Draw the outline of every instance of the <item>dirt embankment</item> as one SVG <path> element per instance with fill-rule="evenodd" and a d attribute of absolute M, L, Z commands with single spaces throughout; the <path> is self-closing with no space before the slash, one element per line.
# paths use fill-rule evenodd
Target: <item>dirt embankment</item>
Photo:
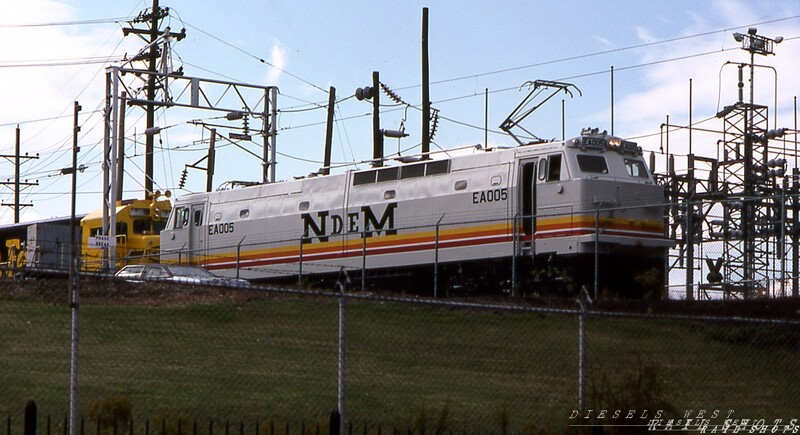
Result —
<path fill-rule="evenodd" d="M 79 284 L 81 303 L 155 305 L 197 303 L 233 302 L 238 303 L 286 296 L 287 291 L 272 287 L 232 288 L 185 285 L 166 282 L 127 282 L 108 278 L 82 277 Z M 785 298 L 781 299 L 763 299 L 716 301 L 668 301 L 646 300 L 601 300 L 585 304 L 586 309 L 598 312 L 629 313 L 645 314 L 791 319 L 800 320 L 800 298 Z M 56 304 L 68 304 L 69 287 L 67 277 L 47 278 L 30 278 L 18 281 L 8 279 L 0 280 L 0 297 L 5 298 L 39 299 Z M 496 304 L 520 304 L 533 307 L 577 309 L 578 305 L 575 299 L 540 298 L 516 300 L 506 296 L 495 298 L 468 298 L 468 302 Z M 395 293 L 373 292 L 376 298 L 384 296 L 402 296 Z"/>

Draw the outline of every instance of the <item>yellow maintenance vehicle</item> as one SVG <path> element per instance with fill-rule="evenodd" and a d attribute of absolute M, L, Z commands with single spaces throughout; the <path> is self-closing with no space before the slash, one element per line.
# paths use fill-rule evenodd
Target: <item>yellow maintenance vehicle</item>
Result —
<path fill-rule="evenodd" d="M 163 195 L 157 191 L 151 199 L 133 199 L 117 201 L 116 206 L 116 235 L 114 240 L 107 243 L 115 259 L 114 270 L 129 264 L 157 263 L 159 259 L 160 233 L 164 228 L 171 209 L 169 190 Z M 99 246 L 97 236 L 102 236 L 103 217 L 101 210 L 87 214 L 81 221 L 81 246 L 82 270 L 89 271 L 98 271 L 103 269 L 103 247 Z"/>
<path fill-rule="evenodd" d="M 24 248 L 24 239 L 18 238 L 12 238 L 5 241 L 5 249 L 2 263 L 4 267 L 3 266 L 2 277 L 12 277 L 15 272 L 25 267 L 26 261 L 26 252 Z"/>

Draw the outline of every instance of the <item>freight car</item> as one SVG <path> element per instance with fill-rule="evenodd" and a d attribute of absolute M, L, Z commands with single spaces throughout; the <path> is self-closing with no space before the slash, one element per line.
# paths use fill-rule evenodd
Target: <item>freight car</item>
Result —
<path fill-rule="evenodd" d="M 574 291 L 583 285 L 635 298 L 659 289 L 663 280 L 666 250 L 673 243 L 664 236 L 664 189 L 655 183 L 637 144 L 594 129 L 584 129 L 580 136 L 565 141 L 510 148 L 485 148 L 477 146 L 400 159 L 395 164 L 229 190 L 185 195 L 176 199 L 165 230 L 161 234 L 161 262 L 199 265 L 220 274 L 258 280 L 337 277 L 345 270 L 356 283 L 360 273 L 369 274 L 371 284 L 429 293 L 432 285 L 451 291 L 463 288 L 538 292 L 549 286 L 557 291 Z"/>

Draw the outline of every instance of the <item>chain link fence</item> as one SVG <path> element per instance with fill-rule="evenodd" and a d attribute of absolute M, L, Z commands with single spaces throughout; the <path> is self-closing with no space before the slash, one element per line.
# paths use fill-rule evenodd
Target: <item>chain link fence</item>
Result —
<path fill-rule="evenodd" d="M 699 430 L 702 423 L 719 428 L 742 418 L 791 431 L 798 427 L 800 384 L 800 324 L 793 299 L 782 300 L 779 307 L 758 304 L 717 306 L 720 311 L 692 311 L 685 303 L 584 302 L 535 300 L 453 300 L 412 298 L 355 291 L 339 295 L 325 292 L 268 288 L 234 289 L 202 287 L 177 287 L 173 284 L 83 280 L 80 310 L 77 389 L 80 433 L 325 433 L 332 409 L 341 409 L 346 433 L 587 433 L 604 426 L 606 433 L 639 433 L 668 426 Z M 0 410 L 6 417 L 5 433 L 21 433 L 25 403 L 35 399 L 42 433 L 65 433 L 70 393 L 70 308 L 66 300 L 67 282 L 60 280 L 4 284 L 0 306 Z"/>

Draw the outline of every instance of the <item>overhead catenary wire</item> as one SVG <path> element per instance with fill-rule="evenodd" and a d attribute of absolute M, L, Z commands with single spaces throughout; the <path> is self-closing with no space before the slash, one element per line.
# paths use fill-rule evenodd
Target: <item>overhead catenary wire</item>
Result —
<path fill-rule="evenodd" d="M 327 94 L 329 91 L 278 66 L 277 66 L 261 57 L 251 53 L 212 34 L 198 27 L 186 22 L 180 18 L 179 13 L 176 17 L 184 26 L 189 27 L 215 40 L 220 43 L 229 47 L 255 60 L 287 75 Z M 170 14 L 174 13 L 174 9 L 170 9 Z"/>
<path fill-rule="evenodd" d="M 715 51 L 712 51 L 671 59 L 662 60 L 645 63 L 637 65 L 633 65 L 626 67 L 617 67 L 617 71 L 628 69 L 630 69 L 667 62 L 671 60 L 679 60 L 702 56 L 708 54 L 712 54 L 728 50 L 734 50 L 732 48 Z M 686 39 L 700 35 L 703 36 L 716 33 L 721 31 L 706 32 L 698 35 L 693 35 L 645 44 L 641 44 L 633 47 L 625 47 L 618 49 L 586 55 L 584 56 L 605 54 L 626 49 L 642 47 Z M 447 117 L 442 117 L 443 120 L 472 128 L 480 128 L 482 131 L 483 127 L 460 121 Z M 577 75 L 566 79 L 587 77 L 593 75 L 607 74 L 606 70 Z M 441 100 L 435 103 L 441 103 L 453 101 L 463 98 L 470 98 L 476 95 L 466 95 L 468 96 L 457 97 Z M 344 121 L 344 120 L 357 118 L 363 116 L 367 116 L 370 114 L 365 114 L 363 115 L 359 115 L 348 117 L 337 117 L 337 121 Z M 290 130 L 294 128 L 300 128 L 306 126 L 324 124 L 322 123 L 317 123 L 315 124 L 310 124 L 294 126 L 280 129 L 283 130 Z M 781 19 L 758 23 L 756 24 L 762 24 L 772 22 L 798 18 L 796 16 Z M 237 50 L 261 60 L 255 56 L 230 44 L 226 44 Z M 491 92 L 501 92 L 513 89 L 516 89 L 516 87 L 512 88 L 494 90 Z M 469 78 L 478 77 L 490 74 L 488 73 L 482 73 L 477 75 L 469 76 Z M 434 82 L 438 84 L 464 78 L 454 78 L 446 81 Z M 519 69 L 532 67 L 537 65 L 530 65 L 514 68 L 514 70 Z M 314 107 L 309 109 L 299 109 L 296 111 L 315 110 L 318 108 Z M 499 70 L 491 73 L 497 73 L 504 72 L 507 70 Z M 492 131 L 493 134 L 503 134 L 502 132 L 496 131 Z M 168 147 L 163 150 L 174 149 L 177 147 Z M 567 58 L 560 61 L 572 60 L 572 58 Z M 282 110 L 283 112 L 290 113 L 290 110 Z M 797 39 L 796 38 L 786 38 L 785 40 Z M 57 146 L 64 146 L 63 143 Z M 307 103 L 316 105 L 317 103 Z M 411 106 L 419 109 L 416 106 Z M 202 33 L 206 33 L 201 30 Z M 325 91 L 325 90 L 320 88 L 321 90 Z"/>

